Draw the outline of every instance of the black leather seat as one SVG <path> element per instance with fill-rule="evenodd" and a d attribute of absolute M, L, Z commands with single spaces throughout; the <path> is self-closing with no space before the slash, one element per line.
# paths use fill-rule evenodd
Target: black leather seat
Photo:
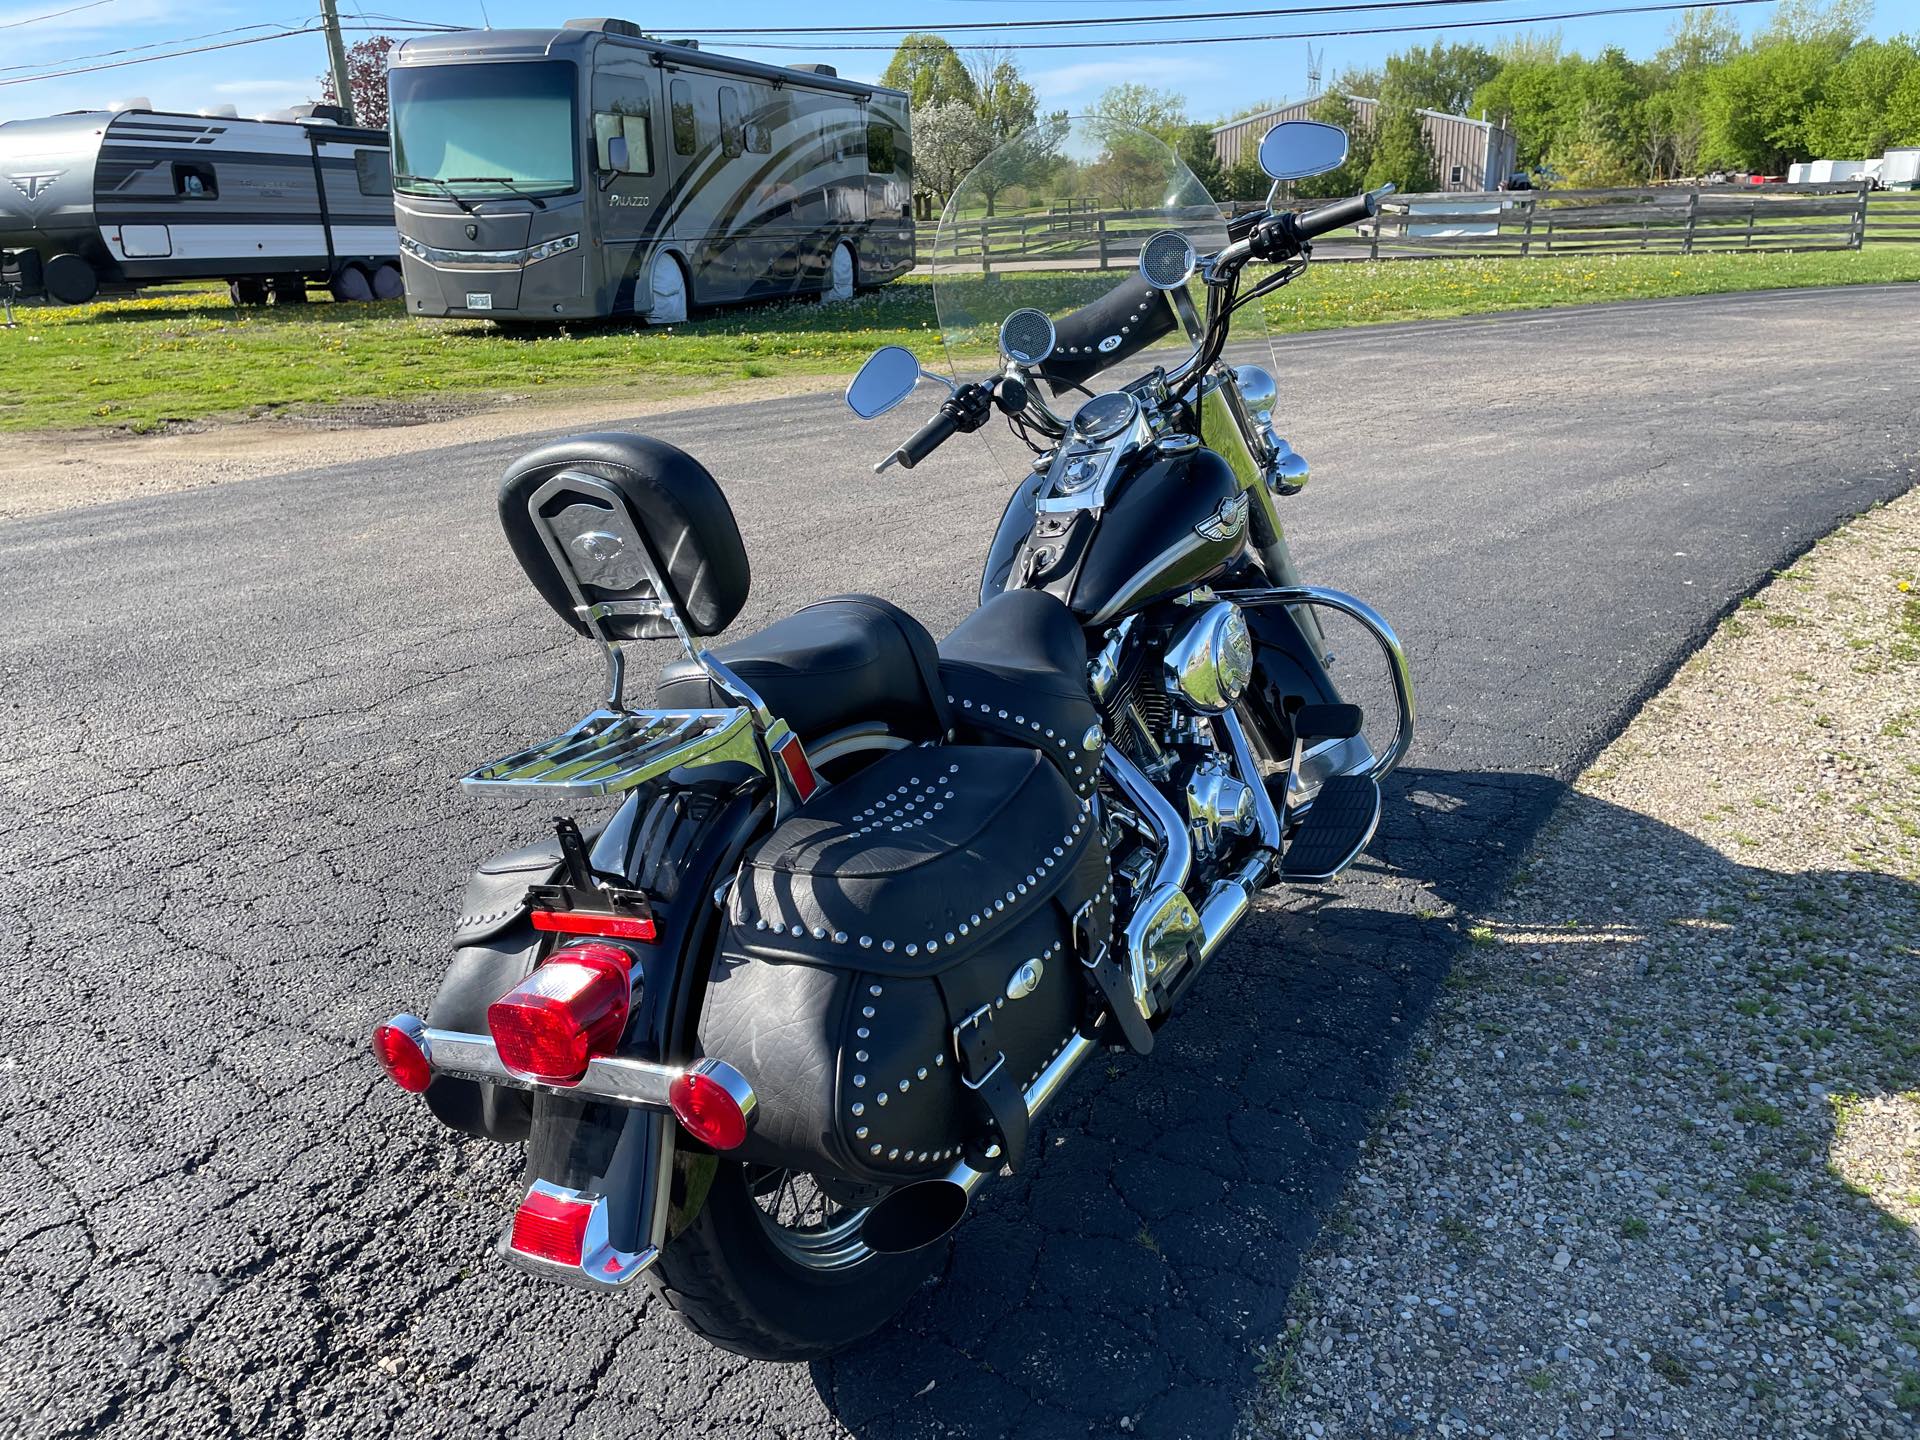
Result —
<path fill-rule="evenodd" d="M 950 725 L 933 640 L 926 628 L 897 606 L 871 595 L 848 595 L 815 602 L 745 638 L 717 648 L 713 653 L 761 696 L 775 716 L 785 719 L 804 740 L 862 721 L 880 721 L 894 734 L 917 740 L 940 738 Z M 680 658 L 664 668 L 657 696 L 666 708 L 726 707 L 736 703 L 714 687 L 695 661 Z"/>
<path fill-rule="evenodd" d="M 1084 635 L 1066 605 L 1048 592 L 1012 589 L 992 598 L 967 618 L 939 646 L 939 674 L 958 737 L 991 743 L 1014 741 L 1042 750 L 1082 796 L 1091 792 L 1098 780 L 1098 713 L 1090 698 Z M 1097 741 L 1091 749 L 1085 742 L 1091 729 Z"/>

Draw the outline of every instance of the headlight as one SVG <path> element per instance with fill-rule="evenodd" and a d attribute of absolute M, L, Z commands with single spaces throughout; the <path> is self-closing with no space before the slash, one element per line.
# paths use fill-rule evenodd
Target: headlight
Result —
<path fill-rule="evenodd" d="M 529 264 L 571 251 L 577 248 L 580 236 L 576 233 L 530 247 L 525 253 L 525 261 Z"/>
<path fill-rule="evenodd" d="M 398 238 L 399 249 L 404 253 L 424 260 L 427 255 L 427 247 L 418 241 L 402 233 Z"/>
<path fill-rule="evenodd" d="M 1197 708 L 1215 714 L 1226 710 L 1244 691 L 1252 673 L 1254 658 L 1253 648 L 1244 615 L 1238 606 L 1226 601 L 1217 601 L 1190 618 L 1176 635 L 1165 656 L 1168 686 Z"/>

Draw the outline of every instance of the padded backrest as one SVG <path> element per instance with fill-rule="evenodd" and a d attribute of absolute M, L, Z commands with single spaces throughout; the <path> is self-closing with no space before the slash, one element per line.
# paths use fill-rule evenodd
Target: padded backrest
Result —
<path fill-rule="evenodd" d="M 689 632 L 703 636 L 722 632 L 744 606 L 750 587 L 749 566 L 737 524 L 720 486 L 698 461 L 670 444 L 638 434 L 589 434 L 549 444 L 521 458 L 506 473 L 499 492 L 500 519 L 514 553 L 543 598 L 580 633 L 591 633 L 531 508 L 536 504 L 587 602 L 664 599 L 674 606 Z M 613 639 L 672 638 L 673 626 L 659 615 L 618 615 L 601 622 Z M 663 580 L 668 595 L 655 597 L 648 564 Z"/>

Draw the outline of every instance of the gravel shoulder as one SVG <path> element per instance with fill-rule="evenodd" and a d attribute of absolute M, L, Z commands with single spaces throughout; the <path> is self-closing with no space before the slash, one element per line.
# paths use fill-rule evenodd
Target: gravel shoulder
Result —
<path fill-rule="evenodd" d="M 1246 1428 L 1268 1435 L 1878 1436 L 1920 1434 L 1920 744 L 1920 491 L 1844 526 L 1747 601 L 1580 778 L 1491 914 L 1450 916 L 1468 939 L 1388 1112 L 1305 1268 Z"/>

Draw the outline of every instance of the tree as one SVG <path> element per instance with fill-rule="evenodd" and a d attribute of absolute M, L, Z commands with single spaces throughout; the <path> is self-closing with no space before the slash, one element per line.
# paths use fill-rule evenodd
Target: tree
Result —
<path fill-rule="evenodd" d="M 1377 99 L 1381 94 L 1384 83 L 1384 73 L 1379 67 L 1365 66 L 1347 66 L 1333 82 L 1333 90 L 1353 96 Z"/>
<path fill-rule="evenodd" d="M 1032 128 L 1038 117 L 1038 97 L 1032 86 L 1022 76 L 1014 52 L 1003 48 L 985 48 L 971 51 L 966 61 L 975 92 L 975 104 L 995 139 L 1002 139 Z"/>
<path fill-rule="evenodd" d="M 354 43 L 346 52 L 348 81 L 352 113 L 358 125 L 375 129 L 386 129 L 389 121 L 387 74 L 389 53 L 397 42 L 386 35 L 374 35 Z M 322 102 L 337 105 L 338 96 L 330 73 L 320 78 Z"/>
<path fill-rule="evenodd" d="M 1496 77 L 1502 67 L 1500 60 L 1484 48 L 1473 44 L 1447 44 L 1437 40 L 1428 47 L 1415 46 L 1386 60 L 1383 79 L 1377 97 L 1412 108 L 1429 108 L 1451 114 L 1464 114 L 1470 109 L 1478 89 Z"/>
<path fill-rule="evenodd" d="M 1721 65 L 1742 47 L 1740 25 L 1731 15 L 1713 6 L 1684 12 L 1670 28 L 1668 43 L 1655 55 L 1655 64 L 1669 74 L 1678 74 Z"/>
<path fill-rule="evenodd" d="M 1177 155 L 1211 195 L 1217 199 L 1222 197 L 1225 177 L 1214 142 L 1211 127 L 1193 123 L 1180 131 L 1174 148 Z"/>
<path fill-rule="evenodd" d="M 1870 158 L 1880 155 L 1890 146 L 1914 141 L 1913 117 L 1920 114 L 1920 50 L 1912 40 L 1901 37 L 1882 42 L 1868 41 L 1854 46 L 1828 76 L 1820 99 L 1806 119 L 1805 136 L 1810 154 L 1832 158 Z"/>
<path fill-rule="evenodd" d="M 915 111 L 913 116 L 914 176 L 917 187 L 943 204 L 953 193 L 961 180 L 984 158 L 994 143 L 986 124 L 973 105 L 963 100 L 946 100 Z"/>
<path fill-rule="evenodd" d="M 1249 154 L 1224 169 L 1221 187 L 1215 198 L 1224 201 L 1262 201 L 1269 192 L 1271 181 L 1261 169 L 1255 157 Z"/>
<path fill-rule="evenodd" d="M 976 105 L 978 98 L 974 81 L 961 57 L 949 42 L 936 34 L 910 33 L 904 37 L 882 74 L 881 83 L 887 87 L 907 92 L 916 113 L 923 108 L 954 102 Z"/>
<path fill-rule="evenodd" d="M 1094 115 L 1111 124 L 1139 127 L 1171 144 L 1187 123 L 1185 97 L 1172 91 L 1156 90 L 1142 84 L 1130 82 L 1111 87 L 1102 94 L 1092 110 Z"/>
<path fill-rule="evenodd" d="M 1311 118 L 1341 127 L 1348 133 L 1349 145 L 1346 160 L 1334 170 L 1295 182 L 1292 187 L 1293 197 L 1303 199 L 1342 198 L 1366 189 L 1375 146 L 1374 131 L 1348 96 L 1339 92 L 1330 92 L 1314 106 Z"/>
<path fill-rule="evenodd" d="M 1783 173 L 1789 164 L 1814 154 L 1808 131 L 1808 121 L 1823 99 L 1827 81 L 1838 65 L 1845 45 L 1830 38 L 1782 39 L 1769 37 L 1707 72 L 1703 108 L 1707 124 L 1706 156 L 1711 161 L 1761 173 Z"/>
<path fill-rule="evenodd" d="M 1408 105 L 1383 103 L 1377 109 L 1377 134 L 1363 188 L 1371 189 L 1391 181 L 1405 193 L 1434 192 L 1438 187 L 1436 157 L 1418 113 Z"/>

